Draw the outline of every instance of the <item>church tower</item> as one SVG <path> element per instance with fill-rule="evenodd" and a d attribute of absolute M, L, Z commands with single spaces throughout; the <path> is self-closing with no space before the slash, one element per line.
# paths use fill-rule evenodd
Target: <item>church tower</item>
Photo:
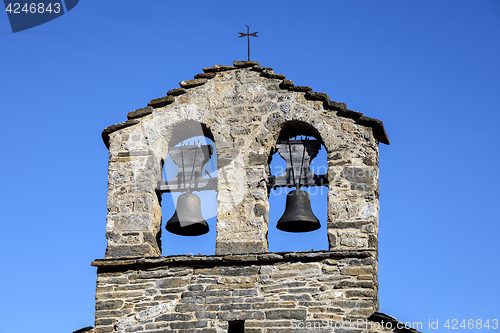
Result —
<path fill-rule="evenodd" d="M 368 324 L 385 318 L 378 310 L 377 258 L 379 197 L 378 143 L 390 144 L 382 122 L 368 117 L 305 86 L 296 86 L 282 74 L 250 61 L 235 61 L 232 66 L 216 66 L 207 68 L 164 96 L 150 101 L 147 107 L 129 113 L 127 121 L 105 128 L 102 138 L 109 150 L 109 158 L 106 237 L 108 242 L 105 258 L 92 262 L 97 269 L 96 314 L 95 327 L 81 330 L 95 333 L 118 332 L 201 332 L 205 333 L 228 332 L 276 333 L 301 332 L 313 327 L 315 332 L 350 332 L 375 331 Z M 305 206 L 314 196 L 292 198 L 277 228 L 291 232 L 314 230 L 318 223 L 326 225 L 329 250 L 298 252 L 268 252 L 268 226 L 278 222 L 269 219 L 269 194 L 272 189 L 282 187 L 303 188 L 319 185 L 327 189 L 327 221 L 315 221 Z M 208 189 L 217 191 L 216 242 L 215 255 L 182 255 L 162 256 L 161 232 L 172 232 L 190 237 L 205 233 L 209 227 L 203 219 L 182 215 L 196 210 L 198 194 Z M 321 146 L 326 150 L 327 172 L 323 175 L 314 174 L 309 166 Z M 162 211 L 161 193 L 181 192 L 175 213 Z M 277 152 L 286 160 L 286 169 L 281 176 L 270 173 L 271 156 Z M 180 169 L 174 178 L 165 179 L 162 170 L 168 156 Z M 214 145 L 182 144 L 187 139 L 199 136 L 209 138 Z M 211 159 L 216 159 L 217 171 L 210 174 L 202 168 Z M 356 325 L 345 328 L 350 321 Z"/>

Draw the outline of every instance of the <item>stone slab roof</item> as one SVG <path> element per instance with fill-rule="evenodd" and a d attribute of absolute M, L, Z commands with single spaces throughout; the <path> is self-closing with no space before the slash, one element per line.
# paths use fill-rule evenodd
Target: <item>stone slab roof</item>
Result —
<path fill-rule="evenodd" d="M 380 143 L 389 144 L 389 139 L 384 127 L 383 122 L 380 120 L 364 116 L 361 112 L 347 109 L 346 103 L 332 101 L 326 93 L 316 92 L 311 88 L 306 86 L 295 86 L 293 81 L 287 80 L 284 74 L 275 74 L 272 68 L 260 66 L 258 62 L 252 61 L 234 61 L 233 66 L 223 65 L 218 65 L 211 67 L 203 68 L 203 73 L 195 75 L 193 79 L 179 82 L 180 88 L 176 88 L 168 91 L 166 96 L 154 99 L 149 102 L 147 107 L 138 109 L 132 112 L 127 115 L 128 120 L 124 122 L 107 127 L 102 133 L 103 141 L 109 149 L 109 135 L 116 131 L 139 123 L 141 118 L 153 113 L 157 109 L 165 106 L 174 102 L 176 97 L 186 93 L 188 89 L 202 85 L 216 76 L 218 72 L 230 71 L 243 68 L 247 68 L 253 71 L 260 72 L 260 76 L 266 78 L 283 80 L 279 86 L 282 90 L 301 92 L 305 92 L 305 99 L 323 101 L 324 110 L 329 110 L 336 111 L 338 116 L 354 119 L 357 124 L 372 127 L 375 139 Z"/>

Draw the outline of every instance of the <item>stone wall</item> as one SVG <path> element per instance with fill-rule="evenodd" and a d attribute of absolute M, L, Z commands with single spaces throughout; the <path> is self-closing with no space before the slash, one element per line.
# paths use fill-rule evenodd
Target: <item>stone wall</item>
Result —
<path fill-rule="evenodd" d="M 269 208 L 266 182 L 269 176 L 268 162 L 280 134 L 311 134 L 321 141 L 327 151 L 328 173 L 328 233 L 330 250 L 347 249 L 375 249 L 377 245 L 378 219 L 378 142 L 389 143 L 381 122 L 346 108 L 345 104 L 331 101 L 327 94 L 314 92 L 310 87 L 296 86 L 284 76 L 254 62 L 235 62 L 233 66 L 218 66 L 206 68 L 192 80 L 180 82 L 180 88 L 170 90 L 166 96 L 151 101 L 147 107 L 130 113 L 126 122 L 108 127 L 102 134 L 109 149 L 108 208 L 106 233 L 108 240 L 106 258 L 153 256 L 162 255 L 158 240 L 161 228 L 161 203 L 156 191 L 158 181 L 162 180 L 162 166 L 170 147 L 192 136 L 203 135 L 212 138 L 217 148 L 218 175 L 218 193 L 216 254 L 267 253 L 267 231 L 269 220 Z"/>
<path fill-rule="evenodd" d="M 244 320 L 245 332 L 258 333 L 302 332 L 308 327 L 314 327 L 316 332 L 331 332 L 332 328 L 323 325 L 365 319 L 378 310 L 377 255 L 378 211 L 378 142 L 389 143 L 382 122 L 367 117 L 305 86 L 296 86 L 284 76 L 254 62 L 234 62 L 234 66 L 218 66 L 206 68 L 192 80 L 179 82 L 181 87 L 168 91 L 166 96 L 152 100 L 147 107 L 129 113 L 127 122 L 111 126 L 104 130 L 103 139 L 109 149 L 107 237 L 108 243 L 105 258 L 92 263 L 98 268 L 95 328 L 84 328 L 84 332 L 147 332 L 152 333 L 227 332 L 229 322 Z M 329 251 L 278 253 L 268 253 L 267 234 L 269 219 L 268 187 L 270 159 L 280 138 L 302 134 L 316 137 L 326 149 L 328 168 L 328 228 Z M 162 225 L 161 197 L 157 194 L 158 182 L 162 180 L 162 168 L 170 148 L 188 138 L 203 135 L 213 140 L 217 153 L 217 225 L 216 256 L 161 256 L 160 236 Z M 335 332 L 361 332 L 364 328 L 358 327 Z"/>
<path fill-rule="evenodd" d="M 266 333 L 303 332 L 305 327 L 323 326 L 313 332 L 331 332 L 331 326 L 339 323 L 366 319 L 378 309 L 377 290 L 377 265 L 374 251 L 344 251 L 276 253 L 216 256 L 178 256 L 136 259 L 104 259 L 96 261 L 92 264 L 98 267 L 98 275 L 96 299 L 96 326 L 93 333 L 122 332 L 167 333 L 202 332 L 206 333 L 227 332 L 228 321 L 244 320 L 245 332 Z M 361 328 L 347 331 L 361 332 Z"/>

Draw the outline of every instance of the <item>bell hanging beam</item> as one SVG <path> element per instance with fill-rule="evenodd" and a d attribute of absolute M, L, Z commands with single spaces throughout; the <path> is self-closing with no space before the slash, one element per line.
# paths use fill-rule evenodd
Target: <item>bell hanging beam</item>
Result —
<path fill-rule="evenodd" d="M 317 175 L 312 172 L 310 168 L 310 163 L 317 155 L 322 144 L 317 140 L 289 140 L 287 141 L 277 141 L 276 148 L 281 157 L 286 161 L 286 168 L 282 175 L 276 176 L 271 176 L 268 182 L 268 188 L 270 189 L 280 187 L 295 187 L 297 183 L 304 187 L 315 186 L 328 186 L 328 180 L 327 175 Z"/>
<path fill-rule="evenodd" d="M 171 192 L 185 192 L 192 191 L 213 190 L 217 190 L 217 181 L 216 177 L 208 179 L 202 176 L 202 168 L 210 159 L 213 153 L 212 145 L 184 145 L 182 146 L 170 148 L 169 155 L 171 156 L 172 160 L 178 167 L 178 173 L 175 178 L 169 181 L 159 181 L 156 191 L 160 193 Z"/>

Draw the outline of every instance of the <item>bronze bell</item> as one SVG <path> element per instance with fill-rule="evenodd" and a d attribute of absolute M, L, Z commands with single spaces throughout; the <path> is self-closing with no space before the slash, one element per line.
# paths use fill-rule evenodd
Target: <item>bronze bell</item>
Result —
<path fill-rule="evenodd" d="M 210 230 L 207 222 L 204 219 L 201 212 L 201 203 L 200 199 L 196 194 L 190 193 L 184 193 L 179 196 L 177 203 L 176 210 L 174 214 L 166 224 L 166 230 L 177 235 L 190 236 L 197 236 L 205 234 Z"/>
<path fill-rule="evenodd" d="M 314 214 L 311 207 L 309 193 L 302 190 L 296 189 L 297 190 L 291 191 L 287 194 L 285 211 L 281 218 L 277 221 L 277 229 L 289 232 L 307 232 L 316 230 L 320 228 L 320 223 Z"/>

